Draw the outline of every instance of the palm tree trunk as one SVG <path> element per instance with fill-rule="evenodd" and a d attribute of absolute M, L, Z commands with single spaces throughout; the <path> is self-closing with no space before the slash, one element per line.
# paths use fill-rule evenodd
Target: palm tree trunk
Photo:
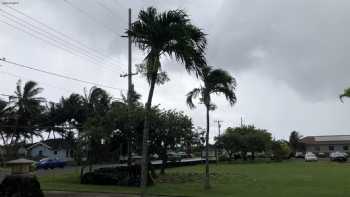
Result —
<path fill-rule="evenodd" d="M 207 122 L 206 135 L 206 139 L 205 156 L 205 183 L 204 187 L 205 189 L 209 189 L 210 187 L 209 170 L 209 129 L 210 125 L 209 112 L 209 106 L 207 106 L 206 109 L 206 118 Z"/>
<path fill-rule="evenodd" d="M 147 102 L 145 108 L 145 116 L 143 132 L 142 154 L 141 173 L 141 197 L 144 197 L 146 194 L 147 185 L 148 177 L 148 153 L 149 139 L 150 119 L 151 107 L 154 90 L 156 81 L 156 74 L 151 80 L 150 88 Z"/>

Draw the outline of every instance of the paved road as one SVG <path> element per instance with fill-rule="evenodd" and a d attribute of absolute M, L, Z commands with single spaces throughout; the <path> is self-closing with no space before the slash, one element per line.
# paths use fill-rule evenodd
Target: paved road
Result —
<path fill-rule="evenodd" d="M 58 173 L 63 173 L 76 172 L 80 173 L 81 166 L 66 166 L 66 167 L 62 169 L 60 168 L 44 170 L 42 169 L 36 171 L 35 174 L 38 176 L 44 176 L 46 175 L 53 176 Z M 105 167 L 115 167 L 124 165 L 125 166 L 127 164 L 105 164 L 103 165 L 94 165 L 93 168 L 94 169 Z M 204 160 L 201 158 L 190 158 L 186 159 L 182 159 L 181 162 L 184 163 L 188 162 L 199 161 Z M 8 170 L 0 169 L 0 183 L 1 183 L 3 179 L 9 172 Z M 159 165 L 163 162 L 160 160 L 154 160 L 156 161 L 152 161 L 152 164 L 157 165 Z"/>
<path fill-rule="evenodd" d="M 55 191 L 52 191 L 48 192 L 44 192 L 46 197 L 135 197 L 140 195 L 132 194 L 126 194 L 108 193 L 93 193 L 75 192 L 71 192 Z"/>
<path fill-rule="evenodd" d="M 38 176 L 53 175 L 57 173 L 68 172 L 79 172 L 80 174 L 81 166 L 66 166 L 65 168 L 61 169 L 60 168 L 44 170 L 42 169 L 36 171 L 36 175 Z M 94 165 L 92 169 L 96 169 L 106 167 L 113 167 L 122 166 L 126 166 L 126 164 L 103 164 L 98 165 Z M 182 158 L 181 163 L 185 163 L 189 162 L 200 161 L 204 159 L 200 158 L 189 158 L 187 159 L 183 159 Z M 159 165 L 163 162 L 160 160 L 155 160 L 151 162 L 154 165 Z"/>

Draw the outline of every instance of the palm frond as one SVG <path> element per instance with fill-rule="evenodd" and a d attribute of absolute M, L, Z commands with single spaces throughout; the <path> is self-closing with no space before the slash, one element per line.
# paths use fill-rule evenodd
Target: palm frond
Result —
<path fill-rule="evenodd" d="M 27 98 L 31 98 L 34 97 L 42 92 L 43 90 L 42 88 L 38 88 L 37 85 L 38 85 L 37 82 L 31 81 L 29 81 L 25 83 L 23 90 L 23 97 Z"/>
<path fill-rule="evenodd" d="M 148 80 L 155 78 L 155 75 L 161 67 L 159 60 L 161 55 L 167 55 L 174 58 L 185 65 L 185 69 L 189 72 L 194 72 L 197 77 L 200 75 L 201 69 L 206 63 L 204 52 L 207 43 L 204 32 L 200 29 L 191 24 L 187 14 L 181 9 L 166 11 L 167 12 L 158 13 L 156 9 L 152 7 L 139 12 L 138 20 L 133 23 L 131 29 L 127 31 L 127 34 L 131 36 L 132 42 L 139 48 L 147 53 L 147 54 L 144 60 L 148 71 Z"/>
<path fill-rule="evenodd" d="M 342 103 L 343 101 L 343 97 L 349 97 L 350 99 L 350 88 L 348 88 L 344 90 L 344 93 L 339 96 L 339 98 L 341 101 Z"/>
<path fill-rule="evenodd" d="M 186 101 L 187 105 L 191 108 L 195 108 L 195 106 L 193 102 L 194 99 L 198 97 L 201 93 L 201 89 L 199 88 L 195 88 L 186 95 L 187 97 Z"/>

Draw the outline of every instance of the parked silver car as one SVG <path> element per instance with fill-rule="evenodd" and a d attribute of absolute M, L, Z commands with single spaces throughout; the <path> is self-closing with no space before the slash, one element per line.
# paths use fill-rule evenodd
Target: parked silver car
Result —
<path fill-rule="evenodd" d="M 343 162 L 347 161 L 347 154 L 342 152 L 338 152 L 338 151 L 336 152 L 332 152 L 330 155 L 330 160 L 333 161 L 338 161 Z"/>

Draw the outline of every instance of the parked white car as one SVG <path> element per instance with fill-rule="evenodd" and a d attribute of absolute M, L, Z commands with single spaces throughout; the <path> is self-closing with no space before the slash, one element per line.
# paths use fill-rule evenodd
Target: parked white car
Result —
<path fill-rule="evenodd" d="M 313 153 L 311 152 L 309 152 L 305 154 L 305 161 L 317 161 L 318 160 L 317 156 Z"/>
<path fill-rule="evenodd" d="M 343 162 L 347 161 L 347 154 L 342 152 L 338 152 L 338 151 L 336 152 L 332 152 L 330 155 L 330 160 L 333 161 L 339 161 Z"/>

